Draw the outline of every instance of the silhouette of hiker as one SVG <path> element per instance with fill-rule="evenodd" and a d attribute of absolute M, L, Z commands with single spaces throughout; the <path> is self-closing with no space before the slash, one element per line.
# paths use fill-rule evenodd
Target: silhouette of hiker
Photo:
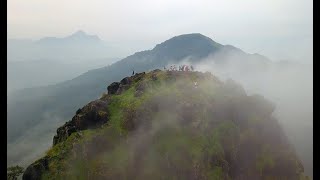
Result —
<path fill-rule="evenodd" d="M 134 71 L 134 69 L 132 75 L 136 74 L 134 72 Z"/>

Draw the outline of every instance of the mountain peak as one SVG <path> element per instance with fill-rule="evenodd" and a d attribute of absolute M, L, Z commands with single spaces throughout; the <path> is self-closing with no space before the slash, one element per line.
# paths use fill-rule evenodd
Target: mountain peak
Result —
<path fill-rule="evenodd" d="M 187 34 L 183 34 L 176 36 L 172 37 L 175 38 L 201 38 L 205 39 L 210 40 L 212 41 L 213 40 L 208 37 L 200 33 L 189 33 Z"/>
<path fill-rule="evenodd" d="M 177 36 L 175 36 L 157 45 L 156 46 L 153 50 L 154 51 L 155 51 L 157 55 L 161 56 L 165 55 L 168 57 L 175 59 L 179 59 L 184 58 L 191 55 L 192 56 L 196 57 L 201 58 L 205 57 L 223 47 L 224 46 L 220 44 L 215 42 L 211 39 L 199 33 L 191 33 L 189 34 L 184 34 Z"/>
<path fill-rule="evenodd" d="M 173 37 L 156 46 L 155 49 L 157 48 L 161 48 L 165 47 L 174 46 L 178 47 L 181 46 L 183 47 L 188 46 L 196 46 L 206 48 L 214 48 L 212 47 L 218 48 L 222 47 L 222 45 L 213 41 L 213 40 L 208 37 L 203 35 L 199 33 L 192 33 L 188 34 L 184 34 L 176 36 Z"/>
<path fill-rule="evenodd" d="M 191 33 L 187 34 L 184 34 L 176 36 L 175 36 L 171 38 L 164 42 L 175 41 L 190 41 L 188 42 L 197 41 L 201 41 L 205 42 L 216 43 L 213 40 L 208 37 L 203 35 L 200 33 Z"/>
<path fill-rule="evenodd" d="M 46 44 L 51 44 L 49 45 L 57 44 L 58 42 L 59 46 L 64 43 L 68 43 L 76 41 L 83 41 L 88 42 L 86 41 L 95 42 L 100 41 L 100 38 L 96 35 L 90 35 L 83 31 L 83 30 L 79 30 L 65 37 L 60 38 L 56 37 L 46 37 L 41 39 L 37 41 L 37 43 Z"/>
<path fill-rule="evenodd" d="M 95 40 L 99 41 L 101 39 L 96 35 L 90 35 L 83 31 L 83 30 L 79 30 L 69 36 L 65 38 L 78 39 L 93 40 Z"/>
<path fill-rule="evenodd" d="M 82 30 L 79 30 L 77 31 L 70 36 L 87 36 L 89 35 Z"/>

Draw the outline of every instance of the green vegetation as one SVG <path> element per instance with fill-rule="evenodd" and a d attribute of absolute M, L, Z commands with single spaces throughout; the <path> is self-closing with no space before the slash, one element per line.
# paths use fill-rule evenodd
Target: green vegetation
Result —
<path fill-rule="evenodd" d="M 257 158 L 256 166 L 259 171 L 261 176 L 262 176 L 265 168 L 272 168 L 274 167 L 274 163 L 275 163 L 272 155 L 267 149 L 263 149 L 261 153 Z"/>
<path fill-rule="evenodd" d="M 24 168 L 20 166 L 16 165 L 17 166 L 11 166 L 7 168 L 7 180 L 17 180 L 20 175 L 24 172 Z"/>
<path fill-rule="evenodd" d="M 74 132 L 64 141 L 57 144 L 48 151 L 45 158 L 49 161 L 48 169 L 42 174 L 42 179 L 180 179 L 233 179 L 237 177 L 245 177 L 249 179 L 256 177 L 261 177 L 265 179 L 269 177 L 277 177 L 278 168 L 286 168 L 278 165 L 283 163 L 291 166 L 280 176 L 290 179 L 303 173 L 298 166 L 296 157 L 291 155 L 283 156 L 285 152 L 289 152 L 291 147 L 285 146 L 286 142 L 281 141 L 284 132 L 276 131 L 271 134 L 261 129 L 273 128 L 276 121 L 272 121 L 270 117 L 266 117 L 265 112 L 258 108 L 258 104 L 252 103 L 247 95 L 236 89 L 229 89 L 212 75 L 194 72 L 172 72 L 154 71 L 144 75 L 138 79 L 132 78 L 129 86 L 120 93 L 104 95 L 100 100 L 107 101 L 108 105 L 103 109 L 97 110 L 97 114 L 108 117 L 107 123 L 100 127 Z M 275 134 L 280 141 L 270 141 L 270 136 Z M 199 84 L 198 88 L 193 85 L 195 81 Z"/>

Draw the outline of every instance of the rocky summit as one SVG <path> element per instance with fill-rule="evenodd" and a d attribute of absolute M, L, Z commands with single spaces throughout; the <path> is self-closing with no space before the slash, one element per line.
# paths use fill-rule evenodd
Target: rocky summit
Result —
<path fill-rule="evenodd" d="M 106 87 L 108 92 L 104 93 L 100 99 L 91 102 L 78 110 L 73 118 L 57 129 L 57 133 L 53 139 L 53 147 L 47 151 L 45 156 L 30 165 L 26 170 L 23 176 L 23 180 L 52 179 L 184 179 L 234 179 L 238 180 L 281 179 L 297 180 L 309 178 L 304 175 L 304 168 L 278 122 L 272 115 L 275 106 L 263 97 L 258 95 L 248 96 L 242 86 L 231 80 L 223 82 L 210 73 L 177 71 L 168 71 L 154 70 L 146 73 L 138 73 L 130 77 L 125 77 L 119 82 L 115 82 Z"/>

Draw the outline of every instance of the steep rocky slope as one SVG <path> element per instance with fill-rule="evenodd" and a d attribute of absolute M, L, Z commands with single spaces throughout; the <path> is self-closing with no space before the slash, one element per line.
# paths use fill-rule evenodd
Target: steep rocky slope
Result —
<path fill-rule="evenodd" d="M 309 179 L 303 174 L 304 168 L 277 121 L 272 115 L 275 106 L 260 95 L 247 96 L 243 88 L 232 80 L 222 82 L 210 73 L 154 70 L 148 73 L 139 73 L 110 84 L 107 89 L 108 93 L 102 95 L 100 99 L 93 101 L 77 111 L 75 116 L 58 129 L 53 139 L 53 146 L 44 157 L 31 164 L 26 170 L 23 176 L 24 180 L 31 179 L 294 179 Z"/>

